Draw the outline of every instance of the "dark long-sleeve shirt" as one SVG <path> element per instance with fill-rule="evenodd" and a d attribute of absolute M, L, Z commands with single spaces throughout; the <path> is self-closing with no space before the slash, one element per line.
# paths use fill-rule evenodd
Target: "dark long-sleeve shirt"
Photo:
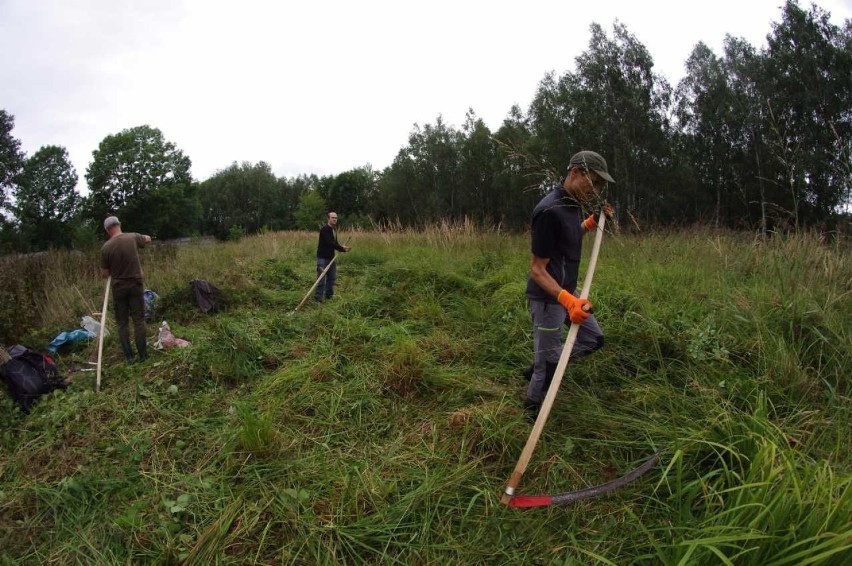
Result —
<path fill-rule="evenodd" d="M 343 252 L 345 250 L 343 246 L 338 243 L 336 231 L 330 226 L 327 224 L 320 229 L 317 250 L 317 258 L 330 259 L 334 258 L 335 254 L 335 250 Z"/>

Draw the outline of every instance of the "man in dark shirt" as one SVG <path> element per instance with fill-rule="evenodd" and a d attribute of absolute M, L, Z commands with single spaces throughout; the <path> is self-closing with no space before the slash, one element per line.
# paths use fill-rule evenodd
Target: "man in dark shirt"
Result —
<path fill-rule="evenodd" d="M 336 212 L 330 211 L 327 215 L 327 223 L 320 229 L 317 250 L 317 274 L 318 278 L 331 262 L 330 267 L 323 278 L 317 283 L 315 294 L 315 300 L 319 302 L 332 298 L 334 293 L 334 286 L 336 279 L 337 266 L 332 262 L 335 256 L 335 251 L 347 252 L 352 248 L 338 244 L 336 228 L 338 217 Z"/>
<path fill-rule="evenodd" d="M 104 228 L 110 236 L 102 247 L 100 272 L 102 278 L 112 277 L 113 302 L 121 347 L 127 361 L 133 361 L 134 355 L 130 342 L 128 325 L 130 316 L 134 322 L 134 338 L 140 361 L 147 359 L 146 327 L 144 317 L 144 296 L 143 271 L 137 250 L 151 242 L 151 236 L 134 233 L 123 233 L 119 219 L 113 215 L 104 220 Z"/>
<path fill-rule="evenodd" d="M 613 182 L 603 157 L 593 151 L 581 151 L 570 159 L 567 174 L 562 183 L 554 185 L 553 190 L 540 201 L 533 211 L 531 228 L 532 246 L 532 258 L 526 293 L 533 325 L 534 349 L 534 361 L 532 374 L 526 396 L 525 407 L 532 416 L 537 414 L 555 373 L 563 345 L 562 329 L 567 316 L 571 322 L 581 325 L 571 355 L 571 360 L 589 354 L 603 346 L 603 334 L 591 311 L 591 302 L 579 298 L 576 290 L 584 233 L 597 227 L 593 216 L 583 221 L 581 205 L 590 203 L 596 193 L 604 188 L 607 182 Z"/>

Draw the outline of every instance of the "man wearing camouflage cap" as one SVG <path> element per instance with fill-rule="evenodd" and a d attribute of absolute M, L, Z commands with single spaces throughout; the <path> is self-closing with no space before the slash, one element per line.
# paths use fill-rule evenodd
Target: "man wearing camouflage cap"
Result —
<path fill-rule="evenodd" d="M 591 304 L 588 300 L 580 299 L 576 290 L 584 233 L 595 229 L 597 224 L 593 215 L 583 219 L 583 206 L 594 203 L 596 195 L 614 180 L 609 174 L 607 164 L 602 156 L 592 151 L 580 151 L 570 158 L 566 176 L 561 184 L 554 184 L 553 189 L 538 204 L 533 211 L 531 227 L 532 257 L 526 292 L 533 325 L 534 349 L 534 362 L 524 405 L 530 417 L 535 418 L 555 373 L 563 345 L 562 328 L 567 318 L 580 326 L 570 359 L 575 360 L 603 347 L 603 334 L 591 310 Z"/>

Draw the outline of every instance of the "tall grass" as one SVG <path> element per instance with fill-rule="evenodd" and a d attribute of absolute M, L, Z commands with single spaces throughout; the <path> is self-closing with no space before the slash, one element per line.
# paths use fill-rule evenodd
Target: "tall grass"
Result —
<path fill-rule="evenodd" d="M 520 511 L 499 505 L 500 494 L 531 430 L 520 409 L 526 383 L 519 374 L 532 358 L 529 322 L 523 295 L 529 257 L 527 237 L 447 223 L 418 231 L 388 228 L 343 234 L 353 251 L 340 257 L 337 299 L 291 312 L 314 281 L 314 232 L 271 233 L 224 244 L 156 247 L 143 252 L 148 285 L 162 297 L 157 314 L 193 346 L 159 353 L 143 365 L 123 365 L 116 344 L 107 341 L 103 390 L 94 395 L 89 374 L 78 373 L 70 390 L 44 398 L 24 418 L 4 395 L 0 402 L 0 563 L 338 564 L 343 563 L 846 564 L 852 554 L 852 503 L 850 499 L 849 378 L 852 355 L 852 270 L 847 249 L 803 235 L 764 242 L 715 231 L 606 236 L 591 296 L 607 338 L 605 349 L 569 366 L 560 394 L 522 482 L 522 492 L 560 492 L 612 480 L 664 445 L 661 463 L 644 477 L 611 495 L 566 506 Z M 35 305 L 26 324 L 8 326 L 5 338 L 41 350 L 56 332 L 73 327 L 102 301 L 103 285 L 96 277 L 97 256 L 56 253 L 15 265 L 31 278 L 2 288 L 3 305 Z M 194 304 L 188 281 L 207 278 L 223 290 L 221 311 L 203 316 Z M 93 345 L 81 344 L 57 356 L 64 367 L 93 355 Z M 4 265 L 0 280 L 14 281 Z"/>

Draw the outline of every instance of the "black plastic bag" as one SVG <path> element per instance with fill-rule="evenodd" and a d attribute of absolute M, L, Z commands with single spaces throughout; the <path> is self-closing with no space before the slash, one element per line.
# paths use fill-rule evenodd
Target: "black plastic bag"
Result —
<path fill-rule="evenodd" d="M 218 305 L 220 290 L 213 284 L 205 280 L 193 280 L 189 282 L 193 289 L 197 303 L 202 312 L 206 314 L 214 311 L 218 309 Z"/>

